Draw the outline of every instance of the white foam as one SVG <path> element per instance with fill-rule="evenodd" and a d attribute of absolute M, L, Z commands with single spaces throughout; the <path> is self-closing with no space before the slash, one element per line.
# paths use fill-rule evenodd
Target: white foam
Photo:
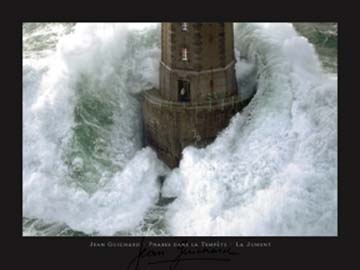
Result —
<path fill-rule="evenodd" d="M 49 174 L 33 172 L 24 184 L 23 189 L 24 195 L 23 204 L 24 216 L 40 218 L 48 222 L 64 222 L 73 229 L 81 231 L 89 234 L 112 235 L 118 231 L 130 231 L 140 224 L 147 210 L 157 201 L 159 193 L 159 187 L 156 179 L 163 166 L 158 160 L 155 153 L 149 147 L 138 152 L 122 171 L 115 174 L 109 183 L 91 195 L 79 188 L 63 185 L 60 180 L 55 177 L 49 180 Z"/>
<path fill-rule="evenodd" d="M 234 116 L 228 128 L 222 132 L 215 142 L 204 149 L 186 148 L 180 166 L 167 177 L 162 191 L 164 196 L 179 196 L 167 210 L 165 222 L 170 235 L 337 235 L 337 76 L 326 74 L 321 70 L 318 58 L 311 44 L 295 32 L 291 24 L 271 24 L 238 24 L 235 28 L 236 47 L 242 56 L 248 55 L 248 61 L 241 60 L 237 65 L 237 78 L 247 78 L 254 70 L 258 72 L 258 92 L 244 112 Z M 91 234 L 112 235 L 119 231 L 132 231 L 141 226 L 148 210 L 153 207 L 159 194 L 159 187 L 156 178 L 167 171 L 149 148 L 141 150 L 141 126 L 139 105 L 133 95 L 158 83 L 159 46 L 146 40 L 153 35 L 160 38 L 158 29 L 129 24 L 76 24 L 73 33 L 60 37 L 55 52 L 44 57 L 24 60 L 23 139 L 23 210 L 25 217 L 41 219 L 46 223 L 65 224 L 76 230 Z M 106 167 L 94 160 L 89 163 L 101 172 L 92 192 L 88 192 L 76 183 L 68 181 L 70 171 L 80 172 L 89 166 L 86 155 L 74 155 L 69 163 L 65 162 L 75 127 L 74 111 L 80 98 L 93 97 L 111 107 L 113 124 L 109 126 L 99 126 L 102 135 L 96 139 L 95 148 L 104 149 L 103 155 L 96 153 L 96 159 L 104 159 L 113 165 Z M 77 84 L 84 76 L 88 80 L 84 92 L 80 93 Z M 88 125 L 98 125 L 86 119 Z M 89 179 L 95 177 L 87 170 Z M 33 236 L 37 232 L 24 232 Z"/>
<path fill-rule="evenodd" d="M 146 212 L 157 200 L 159 189 L 156 179 L 164 168 L 151 149 L 141 150 L 141 119 L 139 103 L 131 94 L 156 84 L 153 67 L 159 56 L 159 48 L 146 46 L 140 43 L 129 44 L 132 38 L 136 40 L 137 36 L 130 32 L 131 25 L 119 24 L 77 24 L 71 33 L 60 37 L 55 51 L 44 58 L 27 59 L 24 63 L 24 93 L 23 107 L 24 115 L 23 132 L 23 211 L 25 217 L 41 219 L 46 223 L 53 222 L 64 223 L 73 229 L 101 235 L 112 235 L 118 231 L 131 230 L 140 225 Z M 111 108 L 113 125 L 103 126 L 92 120 L 91 116 L 83 119 L 85 125 L 96 126 L 101 131 L 99 137 L 93 142 L 96 150 L 101 148 L 105 152 L 99 153 L 95 150 L 93 160 L 87 161 L 88 156 L 75 155 L 67 165 L 66 161 L 71 151 L 82 152 L 69 144 L 74 137 L 74 129 L 77 124 L 75 120 L 75 108 L 83 98 L 91 97 Z M 88 168 L 90 166 L 101 173 L 92 185 L 96 187 L 88 193 L 83 183 L 77 183 L 69 180 L 71 173 L 79 173 L 83 170 L 86 179 L 96 178 Z M 136 46 L 137 52 L 129 52 L 129 45 Z M 40 60 L 43 64 L 41 71 L 36 65 Z M 103 160 L 113 165 L 103 166 Z M 83 89 L 78 85 L 86 80 Z"/>
<path fill-rule="evenodd" d="M 219 236 L 224 235 L 254 236 L 295 235 L 337 235 L 337 83 L 335 79 L 325 75 L 321 69 L 318 58 L 312 45 L 305 39 L 297 35 L 291 24 L 260 24 L 258 25 L 238 25 L 236 35 L 241 44 L 239 50 L 252 56 L 252 60 L 258 64 L 259 77 L 257 94 L 241 115 L 236 115 L 229 126 L 212 145 L 200 150 L 190 147 L 184 150 L 180 168 L 172 173 L 166 181 L 163 192 L 172 196 L 177 195 L 178 199 L 170 206 L 167 216 L 171 235 Z"/>

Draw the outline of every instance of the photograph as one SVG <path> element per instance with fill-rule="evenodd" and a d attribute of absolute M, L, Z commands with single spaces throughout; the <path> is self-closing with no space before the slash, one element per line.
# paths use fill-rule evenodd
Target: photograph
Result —
<path fill-rule="evenodd" d="M 22 237 L 151 237 L 269 237 L 338 237 L 338 22 L 226 22 L 22 22 L 22 218 Z"/>

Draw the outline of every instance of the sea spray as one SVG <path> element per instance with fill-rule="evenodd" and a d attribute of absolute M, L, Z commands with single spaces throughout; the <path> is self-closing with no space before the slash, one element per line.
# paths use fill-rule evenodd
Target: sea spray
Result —
<path fill-rule="evenodd" d="M 24 93 L 33 98 L 23 100 L 24 112 L 24 131 L 23 206 L 24 216 L 50 222 L 64 223 L 74 229 L 90 234 L 111 235 L 119 231 L 132 229 L 140 224 L 146 212 L 157 201 L 159 190 L 156 179 L 163 169 L 163 165 L 156 157 L 155 153 L 149 149 L 142 150 L 140 126 L 141 122 L 140 105 L 135 95 L 140 91 L 157 84 L 152 75 L 158 64 L 159 47 L 154 37 L 160 33 L 156 27 L 146 32 L 148 39 L 139 31 L 130 30 L 127 24 L 77 24 L 71 32 L 60 37 L 54 52 L 45 58 L 45 70 L 38 75 L 31 67 L 32 59 L 28 59 L 24 68 L 24 80 L 33 82 L 24 86 Z"/>
<path fill-rule="evenodd" d="M 258 79 L 258 88 L 255 96 L 249 105 L 242 113 L 235 115 L 227 129 L 220 134 L 214 143 L 203 149 L 188 147 L 183 152 L 183 158 L 178 169 L 174 170 L 168 178 L 163 189 L 163 194 L 178 197 L 168 209 L 167 218 L 170 235 L 209 236 L 236 236 L 317 235 L 337 235 L 337 116 L 337 80 L 324 74 L 313 46 L 295 32 L 291 24 L 240 24 L 235 29 L 236 45 L 240 52 L 257 65 Z"/>
<path fill-rule="evenodd" d="M 136 94 L 158 84 L 158 65 L 160 58 L 160 31 L 158 23 L 146 29 L 140 24 L 40 24 L 24 30 L 23 91 L 23 191 L 24 235 L 157 235 L 222 235 L 241 236 L 256 235 L 337 235 L 337 75 L 323 72 L 313 46 L 303 37 L 296 33 L 291 24 L 235 24 L 235 44 L 237 51 L 237 73 L 239 88 L 245 94 L 257 83 L 257 93 L 243 113 L 235 115 L 230 124 L 218 137 L 214 143 L 203 149 L 185 148 L 180 166 L 166 177 L 162 191 L 157 177 L 169 173 L 150 148 L 142 149 L 140 104 Z M 164 197 L 178 197 L 171 205 L 158 207 L 157 203 L 161 192 Z"/>

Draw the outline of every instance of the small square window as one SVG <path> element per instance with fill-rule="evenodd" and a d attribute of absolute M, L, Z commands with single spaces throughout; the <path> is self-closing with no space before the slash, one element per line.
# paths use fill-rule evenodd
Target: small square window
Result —
<path fill-rule="evenodd" d="M 181 30 L 184 31 L 188 31 L 188 23 L 181 23 Z"/>
<path fill-rule="evenodd" d="M 190 81 L 181 79 L 182 80 L 178 80 L 178 100 L 181 102 L 190 102 Z"/>
<path fill-rule="evenodd" d="M 181 53 L 182 57 L 182 61 L 188 61 L 188 52 L 187 48 L 182 48 L 182 55 Z"/>

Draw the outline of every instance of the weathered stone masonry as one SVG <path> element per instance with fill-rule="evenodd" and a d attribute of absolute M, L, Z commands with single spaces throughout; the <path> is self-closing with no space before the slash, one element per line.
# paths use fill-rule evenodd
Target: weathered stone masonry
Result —
<path fill-rule="evenodd" d="M 213 141 L 221 130 L 227 126 L 232 116 L 244 107 L 248 101 L 242 101 L 238 93 L 235 72 L 235 61 L 233 43 L 233 23 L 162 23 L 162 29 L 160 73 L 160 89 L 153 89 L 145 92 L 143 105 L 144 125 L 146 143 L 155 149 L 161 159 L 172 168 L 178 166 L 182 151 L 187 145 L 203 146 Z"/>

